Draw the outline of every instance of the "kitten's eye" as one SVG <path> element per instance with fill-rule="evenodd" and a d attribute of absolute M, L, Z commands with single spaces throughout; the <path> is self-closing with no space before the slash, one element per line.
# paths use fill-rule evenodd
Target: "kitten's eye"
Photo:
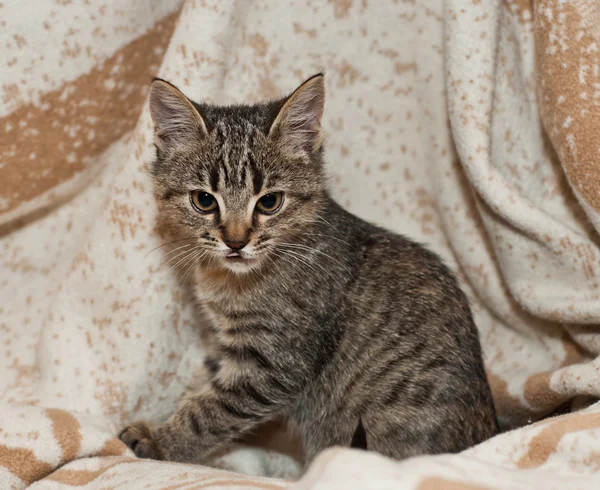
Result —
<path fill-rule="evenodd" d="M 205 213 L 209 213 L 213 212 L 217 210 L 218 206 L 217 202 L 214 196 L 208 193 L 200 191 L 194 191 L 190 194 L 192 205 L 198 212 Z"/>
<path fill-rule="evenodd" d="M 259 199 L 256 205 L 256 209 L 260 212 L 264 214 L 270 215 L 276 213 L 281 207 L 283 203 L 283 192 L 277 192 L 275 193 L 270 193 L 263 196 Z"/>

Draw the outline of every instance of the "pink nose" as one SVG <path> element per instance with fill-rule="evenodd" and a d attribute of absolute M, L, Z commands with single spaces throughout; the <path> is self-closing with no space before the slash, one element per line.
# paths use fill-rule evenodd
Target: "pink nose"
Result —
<path fill-rule="evenodd" d="M 240 250 L 244 248 L 247 244 L 249 242 L 245 241 L 234 241 L 224 240 L 225 245 L 226 245 L 233 250 Z"/>

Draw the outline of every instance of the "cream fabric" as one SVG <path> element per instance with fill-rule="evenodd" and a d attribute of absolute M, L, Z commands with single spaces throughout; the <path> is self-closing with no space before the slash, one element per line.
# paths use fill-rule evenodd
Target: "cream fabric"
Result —
<path fill-rule="evenodd" d="M 75 486 L 92 489 L 285 488 L 404 489 L 511 488 L 591 488 L 600 476 L 600 406 L 590 405 L 600 394 L 597 356 L 600 351 L 599 242 L 600 136 L 600 6 L 596 0 L 412 0 L 381 2 L 362 0 L 284 1 L 208 0 L 204 1 L 114 0 L 81 2 L 40 0 L 0 3 L 0 61 L 3 66 L 0 115 L 0 488 L 66 489 Z M 190 97 L 218 102 L 251 101 L 282 95 L 316 71 L 326 70 L 327 100 L 325 116 L 327 159 L 333 194 L 345 207 L 365 218 L 430 245 L 454 268 L 468 293 L 481 334 L 487 369 L 501 423 L 510 431 L 464 453 L 393 462 L 373 454 L 337 449 L 325 452 L 296 484 L 299 466 L 279 433 L 262 432 L 257 447 L 241 447 L 213 462 L 230 473 L 205 467 L 137 460 L 115 437 L 119 425 L 136 418 L 165 418 L 200 370 L 208 340 L 179 279 L 166 265 L 159 246 L 163 244 L 145 165 L 152 159 L 151 123 L 145 103 L 149 81 L 156 73 L 178 85 Z"/>

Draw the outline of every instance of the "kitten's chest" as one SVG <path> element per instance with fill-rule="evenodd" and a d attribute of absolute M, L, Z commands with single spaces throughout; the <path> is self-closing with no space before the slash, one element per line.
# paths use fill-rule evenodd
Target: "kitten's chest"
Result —
<path fill-rule="evenodd" d="M 199 274 L 196 281 L 194 292 L 197 299 L 213 323 L 216 328 L 234 326 L 236 318 L 246 315 L 250 311 L 255 311 L 257 307 L 261 304 L 260 298 L 260 294 L 256 285 L 250 284 L 245 285 L 235 284 L 231 284 L 224 280 L 220 281 L 213 278 L 204 276 Z"/>

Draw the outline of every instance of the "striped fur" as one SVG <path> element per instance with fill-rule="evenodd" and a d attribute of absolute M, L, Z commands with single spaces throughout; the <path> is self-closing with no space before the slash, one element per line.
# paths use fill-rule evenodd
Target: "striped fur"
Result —
<path fill-rule="evenodd" d="M 327 446 L 356 444 L 394 458 L 463 450 L 492 436 L 497 430 L 493 404 L 483 366 L 478 335 L 467 300 L 450 271 L 435 254 L 404 237 L 369 224 L 341 208 L 329 197 L 324 176 L 320 124 L 324 100 L 323 76 L 310 78 L 291 96 L 280 101 L 252 106 L 219 107 L 177 102 L 175 109 L 198 112 L 164 119 L 157 110 L 153 114 L 158 134 L 174 134 L 170 139 L 162 139 L 152 171 L 162 219 L 178 237 L 191 272 L 196 295 L 213 322 L 220 357 L 209 362 L 214 375 L 210 384 L 198 393 L 185 399 L 167 422 L 153 427 L 141 422 L 125 429 L 120 437 L 140 456 L 197 463 L 213 450 L 249 432 L 270 419 L 284 416 L 303 439 L 307 462 Z M 220 211 L 202 216 L 190 206 L 189 192 L 200 189 L 216 196 Z M 283 209 L 271 216 L 260 216 L 253 207 L 264 192 L 285 192 Z M 250 259 L 230 265 L 223 255 L 227 238 L 248 242 L 244 250 Z M 158 81 L 169 96 L 163 98 L 154 85 L 151 105 L 184 97 L 176 88 Z M 186 119 L 200 128 L 193 135 L 163 126 Z"/>

